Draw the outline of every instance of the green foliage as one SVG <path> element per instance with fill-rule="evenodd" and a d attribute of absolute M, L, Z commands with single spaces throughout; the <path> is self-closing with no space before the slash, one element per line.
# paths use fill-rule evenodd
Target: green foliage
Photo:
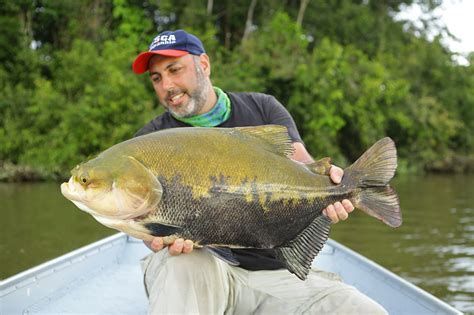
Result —
<path fill-rule="evenodd" d="M 30 165 L 53 175 L 64 175 L 65 171 L 94 154 L 116 143 L 131 137 L 152 115 L 152 99 L 142 97 L 148 93 L 141 77 L 135 76 L 130 70 L 131 57 L 134 53 L 134 47 L 130 47 L 125 40 L 106 42 L 101 52 L 88 41 L 77 40 L 73 43 L 71 51 L 58 51 L 55 65 L 54 80 L 50 81 L 40 77 L 34 80 L 34 90 L 25 90 L 21 85 L 4 89 L 6 102 L 10 100 L 17 103 L 7 103 L 6 118 L 2 127 L 2 157 L 23 165 Z"/>
<path fill-rule="evenodd" d="M 275 95 L 291 112 L 309 150 L 315 157 L 332 156 L 337 164 L 346 165 L 379 138 L 390 135 L 397 144 L 401 170 L 410 171 L 421 169 L 464 169 L 444 164 L 450 161 L 457 163 L 473 156 L 474 140 L 474 53 L 469 66 L 460 66 L 452 61 L 452 53 L 442 45 L 441 36 L 431 41 L 426 39 L 430 23 L 423 29 L 414 29 L 392 19 L 403 4 L 412 4 L 412 0 L 384 1 L 315 0 L 309 2 L 301 26 L 296 23 L 300 2 L 258 0 L 250 24 L 246 23 L 251 1 L 117 0 L 56 1 L 52 0 L 27 1 L 0 0 L 0 118 L 0 174 L 0 178 L 21 172 L 65 178 L 70 168 L 113 144 L 131 137 L 145 123 L 161 111 L 146 75 L 136 77 L 131 70 L 131 64 L 138 52 L 146 50 L 153 36 L 161 30 L 182 28 L 201 38 L 211 59 L 213 84 L 230 91 L 257 91 Z M 439 5 L 439 1 L 417 1 L 430 11 Z M 243 40 L 243 35 L 248 24 L 250 33 Z"/>
<path fill-rule="evenodd" d="M 340 110 L 348 103 L 345 98 L 344 91 L 340 88 L 341 78 L 341 74 L 345 71 L 343 59 L 343 48 L 339 45 L 331 43 L 329 40 L 325 40 L 315 49 L 306 62 L 300 64 L 296 69 L 293 93 L 288 103 L 288 108 L 293 114 L 299 127 L 304 135 L 304 139 L 307 145 L 313 153 L 324 152 L 323 154 L 331 156 L 335 158 L 341 158 L 341 153 L 337 145 L 337 136 L 341 129 L 346 123 Z"/>
<path fill-rule="evenodd" d="M 225 89 L 237 91 L 251 90 L 261 92 L 272 92 L 275 94 L 279 94 L 280 85 L 284 82 L 288 82 L 294 79 L 294 69 L 303 61 L 306 54 L 307 42 L 300 28 L 290 19 L 288 15 L 282 12 L 278 12 L 270 22 L 260 32 L 256 32 L 249 37 L 242 45 L 221 58 L 218 62 L 218 67 L 219 71 L 213 75 L 214 81 Z M 232 73 L 231 78 L 227 73 Z"/>
<path fill-rule="evenodd" d="M 301 28 L 296 25 L 286 13 L 282 12 L 276 12 L 274 16 L 266 26 L 262 27 L 259 31 L 252 34 L 250 38 L 243 43 L 240 49 L 240 56 L 254 67 L 260 69 L 263 78 L 271 82 L 273 80 L 285 80 L 294 78 L 294 70 L 300 63 L 304 62 L 308 42 Z"/>
<path fill-rule="evenodd" d="M 115 36 L 128 39 L 130 46 L 137 47 L 143 38 L 141 35 L 152 29 L 152 21 L 146 16 L 144 11 L 138 6 L 131 5 L 131 1 L 123 0 L 113 0 L 114 7 L 112 13 L 113 17 L 117 20 L 118 24 Z"/>

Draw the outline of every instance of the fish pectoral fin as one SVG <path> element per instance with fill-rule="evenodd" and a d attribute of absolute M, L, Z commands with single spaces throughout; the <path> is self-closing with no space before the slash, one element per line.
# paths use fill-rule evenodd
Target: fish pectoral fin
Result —
<path fill-rule="evenodd" d="M 157 237 L 161 237 L 168 236 L 176 234 L 182 230 L 182 228 L 178 226 L 169 225 L 160 223 L 147 223 L 143 225 L 146 228 L 150 231 L 150 234 Z"/>
<path fill-rule="evenodd" d="M 229 248 L 224 247 L 206 246 L 204 248 L 209 251 L 213 255 L 229 264 L 229 265 L 236 266 L 240 265 L 240 263 L 234 256 L 232 252 Z"/>
<path fill-rule="evenodd" d="M 329 175 L 329 171 L 332 165 L 331 164 L 331 159 L 330 157 L 326 157 L 321 159 L 310 164 L 305 165 L 312 171 L 312 172 L 321 175 Z"/>
<path fill-rule="evenodd" d="M 306 280 L 308 274 L 312 263 L 317 254 L 318 254 L 327 240 L 331 224 L 331 220 L 323 214 L 314 220 L 309 226 L 297 235 L 294 239 L 283 245 L 275 248 L 275 251 L 278 259 L 284 262 L 288 270 L 302 280 Z"/>

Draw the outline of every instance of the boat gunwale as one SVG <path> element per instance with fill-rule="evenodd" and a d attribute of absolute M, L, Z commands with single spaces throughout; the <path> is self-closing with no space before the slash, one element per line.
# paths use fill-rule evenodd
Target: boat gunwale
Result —
<path fill-rule="evenodd" d="M 10 277 L 0 281 L 0 298 L 15 290 L 20 289 L 28 285 L 55 273 L 56 272 L 80 262 L 88 257 L 89 257 L 120 244 L 124 244 L 128 241 L 128 237 L 123 233 L 118 233 L 84 246 L 57 257 L 26 270 L 20 272 Z"/>
<path fill-rule="evenodd" d="M 443 309 L 453 314 L 463 314 L 463 313 L 444 301 L 419 287 L 405 279 L 382 266 L 364 256 L 341 244 L 331 239 L 328 239 L 327 244 L 333 247 L 337 251 L 339 250 L 347 256 L 351 256 L 355 260 L 363 262 L 366 266 L 382 274 L 385 278 L 389 278 L 390 283 L 400 283 L 402 288 L 410 290 L 418 296 L 420 296 L 424 298 L 426 302 L 434 304 L 439 308 Z M 404 292 L 407 297 L 411 297 L 411 295 L 406 292 Z"/>

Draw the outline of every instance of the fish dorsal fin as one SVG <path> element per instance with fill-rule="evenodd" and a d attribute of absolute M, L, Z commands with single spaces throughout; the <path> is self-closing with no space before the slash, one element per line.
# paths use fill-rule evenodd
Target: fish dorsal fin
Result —
<path fill-rule="evenodd" d="M 332 165 L 330 157 L 326 157 L 321 159 L 310 164 L 307 164 L 307 167 L 313 172 L 320 175 L 329 175 L 329 171 Z"/>
<path fill-rule="evenodd" d="M 320 215 L 305 229 L 292 240 L 285 244 L 275 249 L 278 259 L 284 262 L 288 270 L 302 280 L 306 280 L 308 274 L 312 263 L 317 254 L 318 254 L 327 240 L 331 223 L 330 219 L 324 215 Z"/>
<path fill-rule="evenodd" d="M 261 140 L 266 144 L 267 144 L 269 149 L 273 152 L 286 157 L 290 157 L 294 153 L 294 148 L 286 127 L 278 125 L 261 125 L 263 126 L 247 127 L 237 127 L 232 129 L 246 135 L 248 135 Z"/>

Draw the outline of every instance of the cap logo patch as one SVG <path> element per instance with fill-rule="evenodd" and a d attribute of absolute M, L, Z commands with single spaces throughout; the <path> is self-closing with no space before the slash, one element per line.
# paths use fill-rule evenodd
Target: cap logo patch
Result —
<path fill-rule="evenodd" d="M 156 47 L 160 45 L 166 45 L 175 44 L 176 42 L 176 40 L 175 35 L 171 34 L 172 35 L 162 35 L 155 37 L 149 48 L 149 50 L 153 50 Z"/>

